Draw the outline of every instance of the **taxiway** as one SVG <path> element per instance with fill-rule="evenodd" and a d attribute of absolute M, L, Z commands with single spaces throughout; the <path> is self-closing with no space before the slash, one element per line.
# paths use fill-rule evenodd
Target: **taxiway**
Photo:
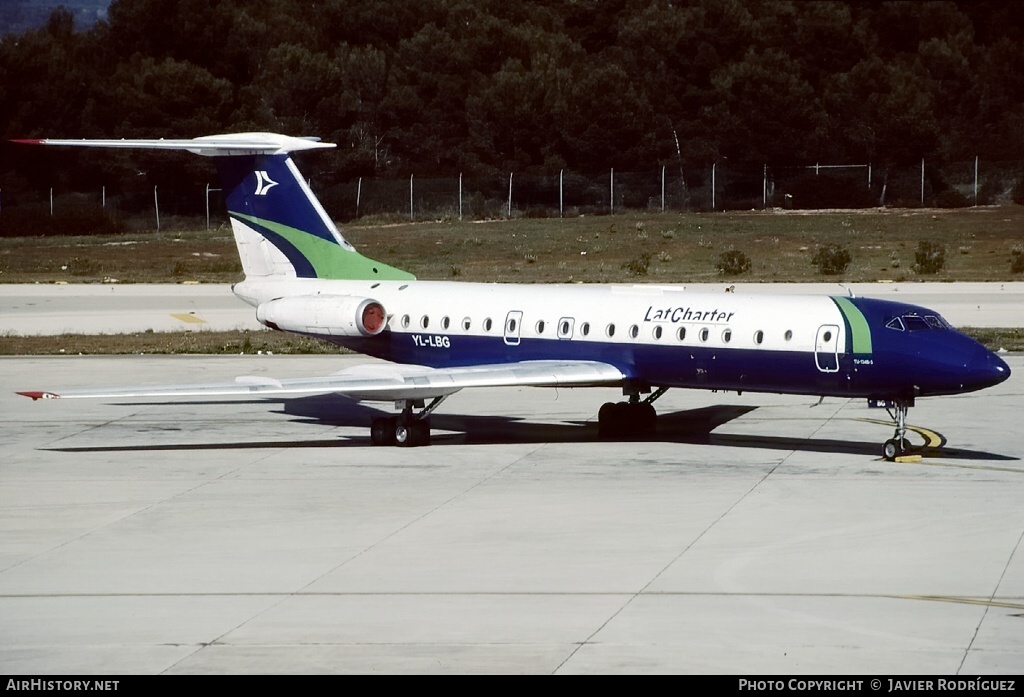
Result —
<path fill-rule="evenodd" d="M 659 402 L 659 432 L 645 441 L 597 442 L 596 410 L 615 391 L 519 389 L 463 391 L 446 402 L 434 418 L 434 446 L 416 449 L 370 448 L 367 425 L 376 408 L 333 397 L 180 404 L 121 400 L 29 402 L 12 390 L 230 379 L 237 375 L 307 376 L 332 372 L 364 357 L 76 357 L 0 358 L 0 443 L 0 671 L 8 674 L 311 673 L 485 673 L 1014 674 L 1024 673 L 1024 444 L 1020 436 L 1024 357 L 1010 355 L 1011 380 L 981 393 L 919 401 L 909 420 L 949 439 L 919 462 L 887 463 L 880 459 L 880 443 L 892 433 L 862 401 L 671 390 Z"/>

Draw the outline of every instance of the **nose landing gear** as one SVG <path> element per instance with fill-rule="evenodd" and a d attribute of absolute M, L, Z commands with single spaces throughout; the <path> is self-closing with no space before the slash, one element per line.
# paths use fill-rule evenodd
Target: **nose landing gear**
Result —
<path fill-rule="evenodd" d="M 912 446 L 906 436 L 907 429 L 906 419 L 909 408 L 914 404 L 914 399 L 897 399 L 886 405 L 886 409 L 895 424 L 894 437 L 883 444 L 883 456 L 886 460 L 891 462 L 910 452 Z"/>

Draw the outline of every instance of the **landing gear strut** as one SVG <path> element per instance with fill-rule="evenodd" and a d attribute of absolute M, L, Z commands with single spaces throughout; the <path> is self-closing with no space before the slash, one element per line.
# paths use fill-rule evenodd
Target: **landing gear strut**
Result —
<path fill-rule="evenodd" d="M 411 447 L 426 446 L 430 444 L 429 415 L 447 396 L 436 397 L 425 409 L 421 400 L 399 400 L 395 405 L 403 411 L 399 416 L 379 417 L 372 420 L 370 429 L 371 445 L 376 446 L 396 445 L 400 447 Z M 421 412 L 417 414 L 413 411 L 415 407 L 422 408 Z"/>
<path fill-rule="evenodd" d="M 886 460 L 894 462 L 896 458 L 908 453 L 911 449 L 910 441 L 906 437 L 906 419 L 909 408 L 914 404 L 914 399 L 897 399 L 892 402 L 892 406 L 885 406 L 895 425 L 894 437 L 883 444 L 883 455 Z"/>
<path fill-rule="evenodd" d="M 656 425 L 657 415 L 652 403 L 665 393 L 668 388 L 659 388 L 641 402 L 639 398 L 640 389 L 624 388 L 624 393 L 628 395 L 629 402 L 605 403 L 600 409 L 598 415 L 598 438 L 605 439 L 639 436 L 654 433 Z"/>

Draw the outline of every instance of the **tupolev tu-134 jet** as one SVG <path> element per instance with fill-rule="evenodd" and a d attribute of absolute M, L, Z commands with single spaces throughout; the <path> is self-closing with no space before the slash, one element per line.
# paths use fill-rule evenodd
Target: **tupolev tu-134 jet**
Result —
<path fill-rule="evenodd" d="M 892 460 L 910 450 L 905 417 L 917 398 L 970 392 L 998 384 L 1011 375 L 1006 363 L 974 340 L 954 330 L 938 313 L 923 307 L 872 298 L 691 292 L 677 286 L 631 285 L 528 285 L 427 281 L 359 254 L 344 238 L 302 178 L 289 153 L 335 146 L 309 139 L 265 133 L 238 133 L 179 140 L 37 140 L 20 142 L 48 145 L 185 150 L 215 159 L 245 277 L 232 291 L 255 309 L 258 321 L 273 329 L 319 338 L 391 363 L 356 366 L 328 376 L 297 379 L 238 378 L 235 382 L 19 392 L 31 398 L 218 398 L 226 396 L 342 394 L 358 400 L 393 401 L 400 415 L 372 419 L 371 444 L 410 446 L 430 444 L 429 416 L 445 398 L 465 388 L 507 386 L 577 387 L 618 385 L 626 399 L 600 407 L 597 432 L 604 439 L 652 433 L 657 419 L 653 403 L 669 388 L 763 392 L 867 399 L 888 409 L 896 431 L 883 445 L 883 457 Z"/>

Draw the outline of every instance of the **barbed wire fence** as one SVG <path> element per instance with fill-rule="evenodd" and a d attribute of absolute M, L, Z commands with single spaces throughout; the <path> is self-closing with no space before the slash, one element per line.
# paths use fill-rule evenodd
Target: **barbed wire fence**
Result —
<path fill-rule="evenodd" d="M 702 168 L 663 166 L 644 172 L 619 172 L 611 168 L 604 172 L 585 174 L 565 170 L 546 176 L 515 174 L 486 177 L 462 177 L 344 178 L 329 170 L 314 171 L 307 182 L 332 216 L 342 222 L 382 219 L 402 221 L 603 215 L 630 211 L 695 212 L 789 208 L 796 209 L 961 207 L 1009 203 L 1015 187 L 1024 187 L 1024 161 L 991 162 L 975 160 L 935 164 L 925 161 L 909 166 L 819 163 L 797 166 L 743 165 L 721 162 Z M 12 196 L 0 185 L 0 232 L 5 236 L 19 235 L 17 227 L 24 219 L 48 216 L 56 221 L 64 212 L 92 207 L 132 219 L 135 227 L 160 229 L 161 221 L 175 216 L 203 219 L 206 227 L 222 224 L 226 213 L 220 189 L 212 182 L 200 188 L 167 185 L 137 186 L 118 191 L 113 186 L 101 185 L 94 191 L 69 191 L 51 187 L 45 191 L 20 190 Z"/>

